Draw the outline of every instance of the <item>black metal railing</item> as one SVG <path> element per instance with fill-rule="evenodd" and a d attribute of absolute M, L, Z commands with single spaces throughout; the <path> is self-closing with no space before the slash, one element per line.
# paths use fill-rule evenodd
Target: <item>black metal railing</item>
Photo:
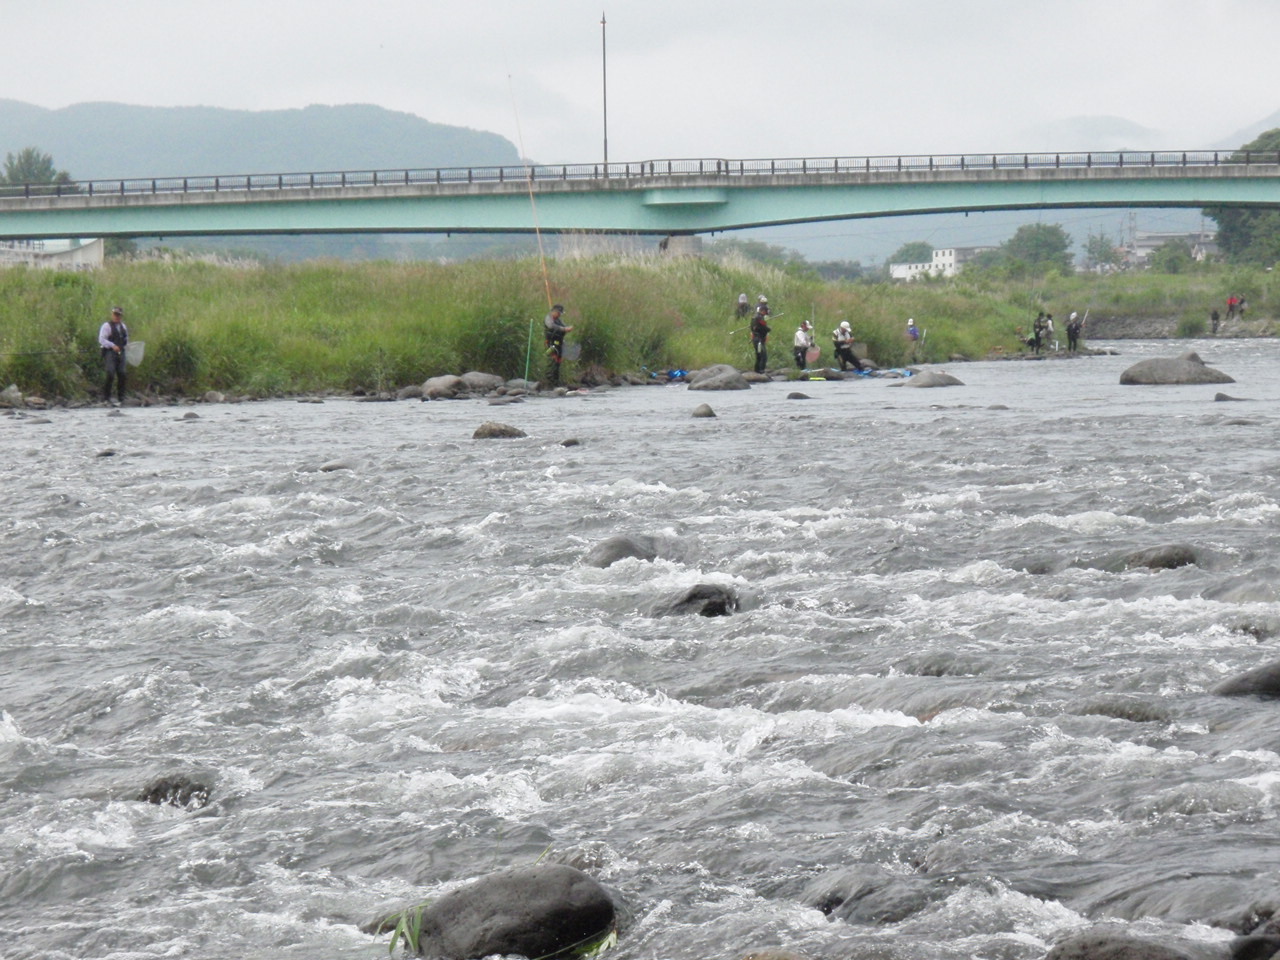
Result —
<path fill-rule="evenodd" d="M 607 164 L 519 165 L 356 171 L 104 179 L 51 184 L 0 185 L 0 200 L 71 196 L 127 196 L 385 187 L 482 183 L 569 181 L 617 181 L 623 183 L 639 179 L 701 176 L 732 179 L 781 176 L 1036 169 L 1208 168 L 1229 165 L 1280 165 L 1280 151 L 1106 151 L 1102 152 L 917 155 L 766 159 L 675 159 Z"/>

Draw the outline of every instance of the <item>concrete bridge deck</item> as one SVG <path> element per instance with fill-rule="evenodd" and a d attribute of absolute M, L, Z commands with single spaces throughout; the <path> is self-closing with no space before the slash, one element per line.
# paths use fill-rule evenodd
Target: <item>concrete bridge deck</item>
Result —
<path fill-rule="evenodd" d="M 514 166 L 99 180 L 60 185 L 0 187 L 0 238 L 332 233 L 585 232 L 684 235 L 789 223 L 943 212 L 1077 207 L 1280 206 L 1280 154 L 1168 151 L 1133 153 L 1006 154 L 741 160 L 711 159 L 648 161 L 638 163 Z"/>

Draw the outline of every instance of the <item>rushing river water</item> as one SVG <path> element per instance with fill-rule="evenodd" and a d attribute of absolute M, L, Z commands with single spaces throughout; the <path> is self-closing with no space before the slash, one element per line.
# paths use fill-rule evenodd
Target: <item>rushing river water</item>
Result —
<path fill-rule="evenodd" d="M 628 911 L 615 957 L 714 960 L 774 946 L 821 958 L 1038 960 L 1054 940 L 1097 921 L 1207 942 L 1230 937 L 1209 922 L 1280 894 L 1274 846 L 1280 788 L 1280 705 L 1209 694 L 1217 681 L 1275 658 L 1280 625 L 1280 342 L 1116 342 L 1119 354 L 1062 362 L 986 362 L 945 366 L 966 386 L 920 390 L 882 379 L 767 385 L 728 394 L 653 385 L 492 408 L 482 402 L 296 403 L 74 410 L 0 418 L 7 514 L 0 556 L 0 957 L 24 958 L 379 958 L 388 940 L 359 932 L 359 923 L 498 868 L 549 859 L 578 864 L 616 892 Z M 1120 387 L 1120 371 L 1140 359 L 1190 348 L 1239 381 L 1225 386 Z M 654 616 L 656 604 L 702 582 L 735 589 L 744 608 L 727 617 Z M 211 785 L 210 803 L 194 812 L 135 800 L 149 780 L 180 773 Z M 615 533 L 656 536 L 660 559 L 587 567 L 584 554 Z M 1195 547 L 1200 561 L 1174 570 L 1119 569 L 1105 557 L 1171 542 Z M 520 426 L 528 439 L 471 440 L 485 419 Z M 716 419 L 689 416 L 705 400 Z M 1249 402 L 1213 402 L 1219 389 Z"/>

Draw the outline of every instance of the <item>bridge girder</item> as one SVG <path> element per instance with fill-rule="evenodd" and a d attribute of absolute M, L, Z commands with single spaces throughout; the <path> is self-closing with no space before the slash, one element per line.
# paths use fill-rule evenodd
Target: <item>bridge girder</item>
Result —
<path fill-rule="evenodd" d="M 1054 168 L 795 174 L 737 177 L 704 174 L 528 182 L 396 185 L 45 196 L 0 199 L 0 239 L 27 239 L 78 237 L 372 233 L 485 233 L 578 232 L 666 235 L 697 234 L 793 223 L 969 211 L 1094 208 L 1239 206 L 1280 208 L 1280 163 L 1202 167 Z"/>

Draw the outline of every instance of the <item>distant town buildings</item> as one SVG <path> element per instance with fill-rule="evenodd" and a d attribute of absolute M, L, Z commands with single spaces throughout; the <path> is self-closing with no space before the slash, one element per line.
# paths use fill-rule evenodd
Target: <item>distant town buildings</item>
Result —
<path fill-rule="evenodd" d="M 104 258 L 104 241 L 100 238 L 87 240 L 74 239 L 64 240 L 0 240 L 0 267 L 23 265 L 39 269 L 90 270 L 102 266 Z"/>
<path fill-rule="evenodd" d="M 965 264 L 980 254 L 996 248 L 989 246 L 978 246 L 974 247 L 958 247 L 933 250 L 931 261 L 924 263 L 889 263 L 890 278 L 896 280 L 913 280 L 925 276 L 953 277 L 960 272 Z"/>
<path fill-rule="evenodd" d="M 1220 251 L 1216 239 L 1216 231 L 1177 232 L 1158 232 L 1134 231 L 1123 247 L 1125 266 L 1132 269 L 1146 268 L 1150 256 L 1154 251 L 1170 241 L 1185 241 L 1191 250 L 1191 255 L 1196 261 L 1201 262 L 1218 257 Z"/>

